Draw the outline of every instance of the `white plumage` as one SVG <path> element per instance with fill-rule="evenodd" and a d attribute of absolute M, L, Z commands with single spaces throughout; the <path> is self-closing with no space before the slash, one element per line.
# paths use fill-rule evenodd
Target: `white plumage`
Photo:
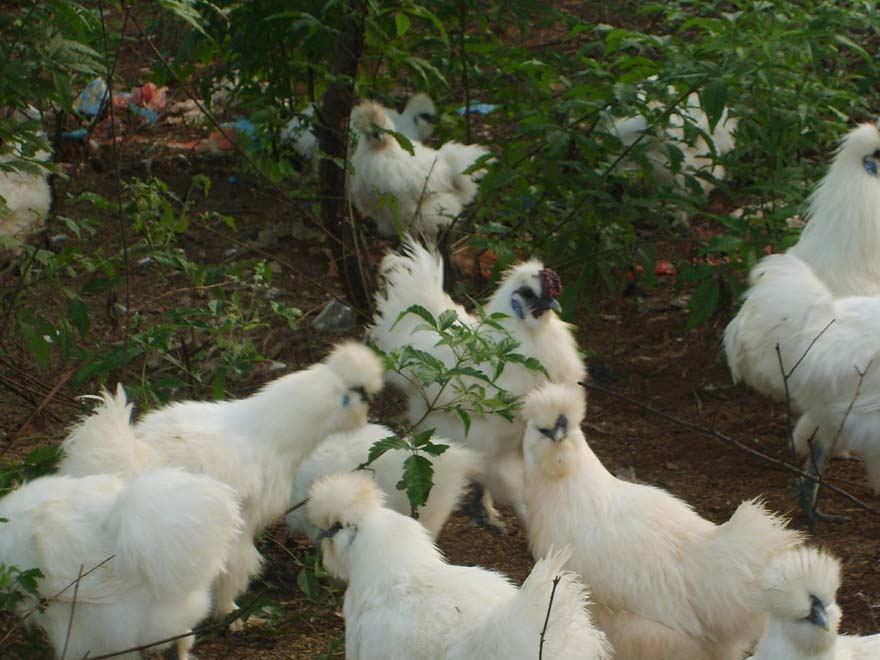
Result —
<path fill-rule="evenodd" d="M 735 118 L 730 118 L 726 107 L 714 129 L 710 131 L 708 118 L 702 107 L 698 93 L 691 93 L 686 100 L 669 115 L 665 133 L 660 137 L 650 134 L 647 118 L 642 115 L 615 120 L 614 132 L 625 146 L 630 146 L 643 135 L 642 141 L 646 144 L 646 156 L 652 167 L 657 181 L 668 184 L 674 184 L 682 190 L 686 188 L 686 175 L 693 175 L 706 195 L 716 187 L 710 179 L 723 180 L 725 176 L 725 167 L 716 159 L 731 151 L 735 145 L 735 133 L 738 122 Z M 677 173 L 673 174 L 666 148 L 666 144 L 675 145 L 683 154 L 684 158 Z M 700 132 L 688 143 L 685 126 L 694 126 Z M 663 107 L 663 103 L 651 102 L 648 107 L 656 111 Z M 711 145 L 706 141 L 706 136 L 710 137 Z M 708 180 L 700 174 L 712 176 Z"/>
<path fill-rule="evenodd" d="M 409 98 L 402 113 L 382 107 L 394 125 L 394 130 L 402 134 L 414 142 L 424 142 L 432 135 L 436 118 L 436 109 L 432 100 L 427 94 L 418 93 Z M 290 120 L 281 133 L 281 145 L 290 145 L 298 156 L 308 163 L 313 163 L 317 155 L 318 143 L 314 128 L 315 106 L 309 105 L 304 111 Z"/>
<path fill-rule="evenodd" d="M 836 600 L 836 594 L 840 584 L 840 564 L 835 558 L 814 548 L 804 547 L 781 556 L 768 567 L 763 579 L 765 608 L 768 615 L 767 627 L 750 660 L 875 660 L 880 657 L 880 634 L 866 637 L 838 635 L 841 612 Z"/>
<path fill-rule="evenodd" d="M 236 609 L 234 599 L 246 590 L 250 577 L 258 573 L 262 558 L 253 543 L 254 536 L 284 513 L 289 502 L 294 474 L 301 461 L 329 434 L 361 427 L 367 422 L 367 399 L 382 388 L 382 361 L 369 349 L 352 341 L 337 346 L 323 362 L 272 381 L 256 394 L 241 400 L 213 402 L 188 401 L 174 404 L 145 415 L 132 430 L 129 424 L 130 406 L 126 405 L 124 391 L 119 389 L 115 398 L 105 394 L 103 406 L 81 423 L 64 442 L 66 455 L 59 470 L 65 474 L 80 475 L 109 472 L 130 476 L 152 466 L 178 466 L 197 473 L 206 473 L 233 487 L 242 500 L 244 528 L 233 546 L 228 571 L 218 576 L 215 588 L 215 611 L 220 617 Z"/>
<path fill-rule="evenodd" d="M 767 256 L 755 266 L 750 275 L 751 287 L 739 312 L 725 330 L 724 347 L 734 380 L 745 382 L 765 395 L 784 401 L 784 383 L 776 351 L 778 343 L 785 370 L 791 372 L 788 385 L 794 408 L 803 413 L 795 428 L 795 447 L 801 455 L 808 454 L 812 443 L 813 458 L 807 460 L 807 469 L 813 473 L 820 471 L 830 454 L 848 450 L 864 459 L 872 488 L 880 493 L 880 440 L 876 437 L 880 424 L 880 339 L 876 336 L 880 317 L 880 297 L 854 296 L 835 299 L 829 289 L 805 262 L 789 253 Z M 860 387 L 860 372 L 865 372 Z"/>
<path fill-rule="evenodd" d="M 510 269 L 485 307 L 486 314 L 503 313 L 509 317 L 499 321 L 519 344 L 518 353 L 539 359 L 553 382 L 576 383 L 585 377 L 585 368 L 579 354 L 572 326 L 559 319 L 554 310 L 558 310 L 557 297 L 562 291 L 559 277 L 536 260 L 529 260 Z M 438 338 L 434 332 L 417 328 L 423 322 L 416 315 L 408 315 L 397 321 L 401 312 L 416 304 L 426 308 L 436 318 L 446 310 L 455 310 L 461 322 L 473 328 L 479 324 L 479 320 L 453 301 L 443 290 L 443 268 L 440 256 L 413 241 L 406 241 L 401 252 L 387 254 L 380 267 L 385 280 L 384 294 L 376 296 L 376 313 L 368 335 L 386 353 L 408 345 L 429 353 L 451 368 L 457 359 L 447 345 L 436 346 Z M 466 444 L 482 452 L 486 458 L 484 482 L 496 502 L 513 506 L 522 519 L 525 514 L 523 503 L 522 421 L 510 422 L 497 415 L 472 415 L 470 431 L 466 434 L 459 417 L 452 412 L 435 411 L 425 417 L 419 429 L 435 428 L 438 434 Z M 516 364 L 508 364 L 496 383 L 517 397 L 548 381 L 544 375 Z M 409 380 L 389 373 L 389 380 L 408 395 L 408 417 L 413 423 L 423 418 L 427 409 L 425 399 Z M 474 378 L 456 378 L 456 387 L 448 387 L 437 401 L 440 406 L 451 401 L 458 383 L 463 387 L 478 383 Z M 503 334 L 485 325 L 482 334 L 498 342 Z M 437 395 L 438 386 L 433 384 L 426 392 L 429 401 Z"/>
<path fill-rule="evenodd" d="M 353 171 L 349 181 L 349 191 L 352 201 L 360 213 L 373 219 L 382 235 L 398 235 L 398 222 L 401 229 L 435 238 L 439 229 L 450 224 L 475 197 L 483 170 L 469 174 L 463 173 L 479 159 L 490 152 L 482 146 L 447 142 L 438 151 L 414 141 L 412 155 L 401 146 L 395 138 L 385 131 L 395 130 L 395 125 L 382 106 L 369 101 L 360 104 L 352 111 L 351 126 L 358 135 L 358 142 L 351 160 Z"/>
<path fill-rule="evenodd" d="M 9 521 L 0 525 L 0 556 L 5 564 L 39 569 L 45 577 L 39 581 L 40 596 L 49 599 L 46 609 L 34 612 L 28 619 L 45 630 L 58 658 L 67 644 L 66 658 L 80 658 L 114 652 L 186 633 L 209 613 L 211 581 L 224 569 L 232 545 L 241 528 L 238 498 L 231 488 L 209 477 L 168 468 L 146 472 L 129 483 L 113 475 L 95 475 L 86 477 L 52 476 L 35 479 L 0 500 L 0 517 Z M 177 643 L 178 657 L 185 660 L 194 638 L 189 637 Z M 21 615 L 38 604 L 27 599 L 17 606 Z M 141 656 L 136 651 L 119 657 L 133 659 Z M 73 586 L 81 574 L 77 589 Z"/>
<path fill-rule="evenodd" d="M 306 513 L 313 524 L 327 532 L 322 544 L 325 567 L 333 574 L 348 581 L 343 610 L 346 622 L 346 659 L 351 660 L 511 660 L 532 660 L 538 657 L 540 632 L 546 617 L 553 577 L 561 576 L 546 633 L 544 657 L 559 660 L 602 660 L 611 657 L 603 634 L 592 626 L 587 610 L 584 589 L 575 576 L 560 571 L 568 553 L 553 553 L 537 565 L 520 591 L 504 576 L 482 568 L 448 565 L 432 542 L 427 530 L 412 519 L 384 507 L 382 495 L 372 480 L 359 472 L 331 476 L 313 484 Z"/>
<path fill-rule="evenodd" d="M 51 204 L 51 191 L 48 179 L 49 171 L 42 167 L 36 172 L 23 169 L 7 170 L 0 167 L 0 225 L 0 237 L 7 236 L 22 240 L 31 232 L 41 228 L 49 212 Z M 7 164 L 24 158 L 22 145 L 18 143 L 11 143 L 6 145 L 0 145 L 0 164 Z M 51 160 L 51 152 L 40 150 L 27 158 L 31 163 L 31 167 L 36 167 Z M 32 107 L 21 114 L 21 121 L 39 119 L 39 112 Z M 41 130 L 38 135 L 41 140 L 45 140 L 45 133 Z"/>
<path fill-rule="evenodd" d="M 852 130 L 842 141 L 832 164 L 827 173 L 809 199 L 806 225 L 798 242 L 789 251 L 810 265 L 816 274 L 828 287 L 835 297 L 855 295 L 880 295 L 880 259 L 876 258 L 880 250 L 880 180 L 877 175 L 880 164 L 880 133 L 875 125 L 866 123 Z"/>
<path fill-rule="evenodd" d="M 701 517 L 688 504 L 659 488 L 627 482 L 614 477 L 593 453 L 579 428 L 585 412 L 584 394 L 577 387 L 550 384 L 529 395 L 523 412 L 528 421 L 524 439 L 529 541 L 534 557 L 543 557 L 551 547 L 571 546 L 574 554 L 566 567 L 582 575 L 591 590 L 597 624 L 607 632 L 618 660 L 738 660 L 763 631 L 763 615 L 757 608 L 761 573 L 769 559 L 800 544 L 800 533 L 785 528 L 784 520 L 767 512 L 758 501 L 743 502 L 727 522 L 719 526 Z"/>
<path fill-rule="evenodd" d="M 306 498 L 312 483 L 322 477 L 342 472 L 349 472 L 368 460 L 370 448 L 378 441 L 396 435 L 390 428 L 376 424 L 370 424 L 361 429 L 332 435 L 324 440 L 300 465 L 294 478 L 292 505 L 301 502 Z M 419 510 L 419 522 L 425 526 L 433 539 L 437 537 L 446 521 L 455 508 L 470 481 L 480 475 L 481 463 L 479 455 L 465 447 L 459 446 L 441 438 L 432 438 L 432 443 L 449 445 L 445 452 L 435 457 L 430 457 L 433 467 L 433 485 L 427 501 Z M 366 468 L 363 473 L 374 479 L 386 498 L 386 506 L 405 515 L 410 514 L 410 504 L 405 492 L 396 488 L 403 475 L 403 463 L 409 454 L 399 450 L 389 450 Z M 285 521 L 290 532 L 304 535 L 314 542 L 318 539 L 318 530 L 306 520 L 304 508 L 300 508 L 286 515 Z"/>

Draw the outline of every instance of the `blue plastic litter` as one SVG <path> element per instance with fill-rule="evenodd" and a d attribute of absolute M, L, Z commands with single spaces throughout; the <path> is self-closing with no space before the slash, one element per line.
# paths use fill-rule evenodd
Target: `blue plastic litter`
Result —
<path fill-rule="evenodd" d="M 159 116 L 157 111 L 151 108 L 141 107 L 129 102 L 128 107 L 129 110 L 147 120 L 149 123 L 154 124 L 158 121 Z"/>
<path fill-rule="evenodd" d="M 70 139 L 77 141 L 84 141 L 88 134 L 88 130 L 84 127 L 69 131 L 62 132 L 62 137 Z"/>
<path fill-rule="evenodd" d="M 256 126 L 249 119 L 243 118 L 239 118 L 233 122 L 232 126 L 240 133 L 246 134 L 250 139 L 254 139 L 256 136 Z"/>
<path fill-rule="evenodd" d="M 96 78 L 86 85 L 77 97 L 75 108 L 78 113 L 90 116 L 97 116 L 102 110 L 108 99 L 108 88 L 106 82 L 101 78 Z"/>
<path fill-rule="evenodd" d="M 483 103 L 479 102 L 471 102 L 469 106 L 471 114 L 487 115 L 493 112 L 500 106 L 496 104 Z M 465 115 L 468 106 L 463 106 L 455 111 L 460 115 Z"/>

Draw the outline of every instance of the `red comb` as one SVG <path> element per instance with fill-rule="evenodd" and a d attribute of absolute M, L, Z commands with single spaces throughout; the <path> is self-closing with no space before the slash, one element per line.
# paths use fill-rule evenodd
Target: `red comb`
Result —
<path fill-rule="evenodd" d="M 542 297 L 557 299 L 562 292 L 562 284 L 560 276 L 556 272 L 549 268 L 545 268 L 538 273 L 542 288 Z"/>

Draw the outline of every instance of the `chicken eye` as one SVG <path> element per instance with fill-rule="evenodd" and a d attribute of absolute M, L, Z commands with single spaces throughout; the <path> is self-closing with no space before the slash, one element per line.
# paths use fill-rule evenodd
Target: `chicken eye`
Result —
<path fill-rule="evenodd" d="M 342 395 L 341 401 L 341 405 L 344 407 L 348 406 L 350 402 L 350 397 L 348 393 Z"/>
<path fill-rule="evenodd" d="M 429 123 L 432 123 L 435 119 L 434 115 L 433 115 L 429 113 L 422 113 L 418 115 L 419 118 Z"/>
<path fill-rule="evenodd" d="M 877 177 L 878 175 L 878 160 L 880 160 L 880 150 L 876 150 L 873 154 L 864 157 L 863 162 L 863 167 L 870 176 Z"/>
<path fill-rule="evenodd" d="M 532 290 L 532 289 L 526 286 L 522 286 L 518 291 L 521 297 L 527 301 L 534 300 L 537 296 Z"/>
<path fill-rule="evenodd" d="M 538 431 L 543 435 L 551 439 L 552 441 L 554 438 L 554 429 L 544 428 L 538 428 Z"/>

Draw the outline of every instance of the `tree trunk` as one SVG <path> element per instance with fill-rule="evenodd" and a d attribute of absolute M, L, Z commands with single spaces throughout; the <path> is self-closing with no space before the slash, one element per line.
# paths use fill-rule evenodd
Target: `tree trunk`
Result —
<path fill-rule="evenodd" d="M 326 92 L 317 117 L 316 133 L 320 149 L 325 155 L 319 165 L 319 187 L 321 203 L 321 217 L 325 226 L 336 238 L 332 246 L 335 264 L 344 286 L 349 303 L 361 313 L 368 315 L 371 303 L 367 275 L 362 267 L 355 229 L 349 217 L 347 205 L 345 170 L 337 163 L 347 163 L 348 123 L 353 103 L 354 84 L 363 47 L 367 7 L 366 0 L 348 0 L 331 69 L 332 82 Z"/>

